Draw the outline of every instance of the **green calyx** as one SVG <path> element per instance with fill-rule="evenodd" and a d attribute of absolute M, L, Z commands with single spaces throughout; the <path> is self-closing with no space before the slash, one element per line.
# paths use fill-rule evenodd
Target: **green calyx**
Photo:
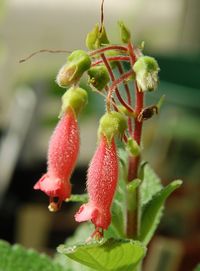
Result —
<path fill-rule="evenodd" d="M 124 114 L 117 112 L 113 111 L 111 112 L 106 113 L 101 117 L 100 121 L 98 133 L 100 137 L 101 136 L 103 135 L 107 138 L 108 142 L 111 142 L 112 138 L 117 135 L 120 136 L 122 136 L 127 127 L 127 121 L 125 116 L 124 115 Z"/>
<path fill-rule="evenodd" d="M 120 34 L 122 42 L 127 44 L 127 42 L 128 44 L 131 38 L 131 35 L 129 30 L 122 21 L 119 21 L 118 24 L 120 28 Z"/>
<path fill-rule="evenodd" d="M 99 27 L 99 26 L 97 23 L 92 30 L 92 31 L 87 34 L 86 41 L 86 45 L 89 50 L 93 50 L 97 49 L 106 44 L 109 44 L 109 42 L 104 25 L 101 30 L 100 32 Z"/>
<path fill-rule="evenodd" d="M 158 84 L 158 73 L 160 69 L 156 60 L 155 59 L 155 58 L 147 56 L 141 56 L 135 63 L 133 67 L 133 69 L 136 74 L 136 80 L 139 86 L 142 91 L 152 91 L 156 89 Z"/>
<path fill-rule="evenodd" d="M 89 56 L 85 51 L 81 50 L 77 50 L 73 52 L 72 53 L 69 57 L 68 56 L 67 62 L 60 70 L 57 76 L 56 81 L 60 87 L 64 87 L 64 88 L 76 83 L 81 77 L 85 71 L 89 69 L 91 65 L 91 61 Z"/>
<path fill-rule="evenodd" d="M 88 95 L 86 91 L 82 88 L 78 87 L 70 87 L 72 88 L 68 89 L 62 97 L 62 104 L 60 116 L 61 115 L 67 110 L 68 107 L 74 108 L 73 109 L 77 116 L 83 108 L 87 103 L 88 99 Z"/>
<path fill-rule="evenodd" d="M 110 80 L 110 78 L 107 70 L 105 66 L 103 65 L 98 65 L 100 66 L 92 67 L 88 70 L 89 79 L 89 83 L 95 87 L 96 89 L 101 90 L 107 85 Z"/>

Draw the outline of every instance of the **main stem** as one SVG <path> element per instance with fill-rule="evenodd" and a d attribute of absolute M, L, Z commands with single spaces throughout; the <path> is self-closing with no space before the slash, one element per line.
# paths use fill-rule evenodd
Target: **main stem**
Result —
<path fill-rule="evenodd" d="M 134 130 L 132 134 L 133 139 L 140 145 L 141 144 L 142 126 L 143 123 L 139 121 L 137 117 L 140 113 L 143 108 L 144 99 L 144 95 L 142 91 L 140 91 L 138 86 L 136 82 L 135 84 L 135 115 L 134 126 Z M 137 235 L 139 231 L 138 210 L 139 206 L 138 205 L 138 189 L 136 189 L 135 197 L 136 207 L 130 208 L 127 212 L 127 237 L 132 238 L 133 238 Z M 138 171 L 140 160 L 140 155 L 136 156 L 129 156 L 128 175 L 128 182 L 130 182 L 138 177 Z M 131 66 L 133 66 L 136 60 L 136 57 L 135 57 L 133 45 L 130 42 L 128 45 L 129 55 L 130 53 Z"/>

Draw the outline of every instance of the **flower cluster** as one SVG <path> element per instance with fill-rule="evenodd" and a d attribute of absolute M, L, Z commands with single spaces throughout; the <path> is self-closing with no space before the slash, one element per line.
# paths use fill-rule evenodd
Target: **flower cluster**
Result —
<path fill-rule="evenodd" d="M 98 135 L 98 146 L 91 160 L 88 171 L 87 180 L 88 202 L 82 205 L 75 215 L 75 220 L 79 222 L 90 220 L 95 226 L 95 234 L 102 234 L 104 230 L 108 229 L 112 219 L 111 212 L 111 207 L 117 186 L 119 171 L 117 148 L 116 140 L 121 141 L 129 152 L 131 158 L 135 157 L 135 166 L 137 167 L 141 150 L 140 146 L 142 127 L 142 123 L 147 117 L 146 111 L 150 117 L 157 111 L 155 105 L 147 108 L 143 108 L 143 96 L 145 91 L 152 91 L 156 89 L 158 82 L 158 74 L 159 68 L 157 62 L 154 58 L 143 55 L 141 50 L 132 44 L 130 32 L 122 22 L 119 22 L 122 45 L 116 45 L 110 44 L 106 32 L 105 27 L 96 25 L 87 36 L 86 41 L 86 45 L 90 51 L 76 50 L 69 55 L 66 62 L 59 71 L 56 80 L 57 84 L 61 87 L 68 88 L 62 99 L 62 105 L 60 115 L 60 119 L 54 131 L 49 143 L 47 171 L 35 185 L 34 189 L 40 189 L 50 197 L 49 211 L 57 211 L 60 207 L 62 202 L 70 198 L 71 192 L 70 178 L 78 157 L 80 138 L 77 118 L 87 101 L 87 92 L 78 86 L 80 80 L 85 73 L 88 77 L 88 83 L 92 89 L 105 97 L 106 105 L 106 111 L 100 120 Z M 129 180 L 135 176 L 129 171 Z M 123 90 L 118 86 L 123 85 Z M 135 98 L 132 97 L 134 92 Z M 124 65 L 126 62 L 126 70 Z"/>

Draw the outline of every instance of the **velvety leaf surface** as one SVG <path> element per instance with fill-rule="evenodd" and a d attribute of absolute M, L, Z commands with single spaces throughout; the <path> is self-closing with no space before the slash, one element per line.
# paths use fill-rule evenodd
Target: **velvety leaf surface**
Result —
<path fill-rule="evenodd" d="M 199 263 L 197 267 L 196 265 L 196 269 L 195 267 L 194 271 L 200 271 L 200 265 Z"/>
<path fill-rule="evenodd" d="M 177 189 L 182 183 L 183 182 L 179 180 L 175 180 L 167 186 L 162 189 L 154 195 L 150 201 L 145 205 L 142 212 L 141 223 L 141 227 L 140 234 L 138 238 L 141 241 L 146 245 L 149 242 L 153 235 L 157 227 L 161 217 L 162 211 L 165 201 L 170 195 L 173 191 Z"/>
<path fill-rule="evenodd" d="M 110 226 L 109 227 L 109 231 L 107 232 L 105 232 L 105 237 L 109 238 L 110 237 L 114 237 L 123 238 L 125 235 L 125 231 L 126 211 L 126 189 L 124 180 L 121 177 L 118 182 L 118 185 L 112 205 L 111 211 L 112 213 L 112 221 Z M 112 230 L 113 234 L 114 235 L 110 235 Z"/>
<path fill-rule="evenodd" d="M 46 255 L 37 253 L 36 251 L 30 249 L 28 250 L 19 245 L 14 245 L 12 246 L 8 243 L 2 240 L 0 240 L 0 271 L 63 271 L 62 267 L 58 264 L 54 263 L 51 258 L 50 258 Z"/>
<path fill-rule="evenodd" d="M 107 240 L 104 239 L 100 241 L 91 241 L 87 243 L 77 244 L 78 245 L 68 246 L 62 245 L 58 247 L 58 252 L 62 253 L 70 258 L 96 270 L 113 271 L 133 271 L 136 267 L 140 260 L 144 257 L 146 250 L 144 246 L 140 242 L 131 240 L 123 239 L 125 240 L 119 239 L 114 239 L 112 238 Z"/>
<path fill-rule="evenodd" d="M 71 237 L 66 240 L 65 245 L 68 246 L 73 246 L 73 244 L 74 244 L 85 241 L 91 234 L 94 230 L 94 226 L 91 223 L 87 222 L 85 223 L 81 223 L 80 225 L 75 232 L 75 234 Z M 62 266 L 65 271 L 89 271 L 94 270 L 77 262 L 62 254 L 58 253 L 57 254 L 54 260 L 57 264 L 58 263 Z"/>
<path fill-rule="evenodd" d="M 142 181 L 142 183 L 140 186 L 140 198 L 141 206 L 145 205 L 146 203 L 150 201 L 155 194 L 162 189 L 162 186 L 160 178 L 158 176 L 148 163 L 143 162 L 140 169 L 140 176 L 139 176 Z"/>

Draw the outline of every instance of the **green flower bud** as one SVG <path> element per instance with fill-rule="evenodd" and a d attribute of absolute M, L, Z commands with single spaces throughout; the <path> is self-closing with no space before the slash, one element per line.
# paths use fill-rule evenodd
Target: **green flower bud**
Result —
<path fill-rule="evenodd" d="M 90 50 L 96 49 L 95 46 L 96 41 L 98 36 L 99 28 L 98 24 L 96 24 L 92 30 L 92 31 L 87 34 L 86 39 L 86 47 Z"/>
<path fill-rule="evenodd" d="M 70 87 L 72 88 L 68 89 L 62 97 L 62 104 L 61 111 L 60 115 L 61 115 L 66 111 L 69 106 L 72 107 L 76 114 L 77 116 L 83 108 L 87 103 L 88 99 L 88 95 L 86 91 L 83 89 L 79 87 Z"/>
<path fill-rule="evenodd" d="M 97 23 L 92 30 L 92 31 L 87 34 L 86 41 L 86 45 L 89 50 L 93 50 L 97 49 L 106 44 L 109 44 L 109 41 L 107 37 L 106 31 L 104 26 L 103 25 L 101 33 L 99 30 L 99 26 Z"/>
<path fill-rule="evenodd" d="M 120 28 L 120 33 L 121 39 L 123 43 L 129 43 L 130 39 L 131 39 L 131 35 L 129 30 L 128 29 L 122 21 L 118 22 L 118 24 Z"/>
<path fill-rule="evenodd" d="M 155 58 L 147 56 L 141 56 L 135 63 L 133 67 L 133 69 L 136 74 L 136 80 L 138 84 L 142 91 L 152 91 L 156 89 L 158 84 L 158 74 L 159 70 L 160 70 L 157 62 L 155 59 Z"/>
<path fill-rule="evenodd" d="M 132 138 L 128 138 L 128 140 L 126 144 L 126 149 L 130 154 L 134 156 L 138 156 L 140 154 L 141 150 L 141 149 L 137 142 Z"/>
<path fill-rule="evenodd" d="M 110 78 L 107 70 L 105 66 L 103 65 L 98 65 L 100 66 L 93 67 L 88 70 L 89 79 L 89 83 L 93 85 L 96 89 L 101 90 L 105 87 L 110 80 Z"/>
<path fill-rule="evenodd" d="M 57 76 L 56 81 L 60 87 L 67 87 L 77 82 L 81 77 L 84 72 L 89 69 L 91 65 L 91 61 L 89 56 L 85 51 L 81 50 L 77 50 L 73 52 L 72 53 L 69 57 L 68 56 L 67 62 L 60 70 Z"/>
<path fill-rule="evenodd" d="M 124 115 L 124 114 L 117 112 L 113 111 L 111 112 L 106 113 L 101 117 L 100 121 L 98 133 L 99 133 L 99 137 L 101 135 L 107 136 L 106 137 L 109 142 L 111 142 L 112 138 L 116 135 L 122 136 L 123 135 L 125 130 L 127 127 L 127 121 L 125 116 Z"/>

